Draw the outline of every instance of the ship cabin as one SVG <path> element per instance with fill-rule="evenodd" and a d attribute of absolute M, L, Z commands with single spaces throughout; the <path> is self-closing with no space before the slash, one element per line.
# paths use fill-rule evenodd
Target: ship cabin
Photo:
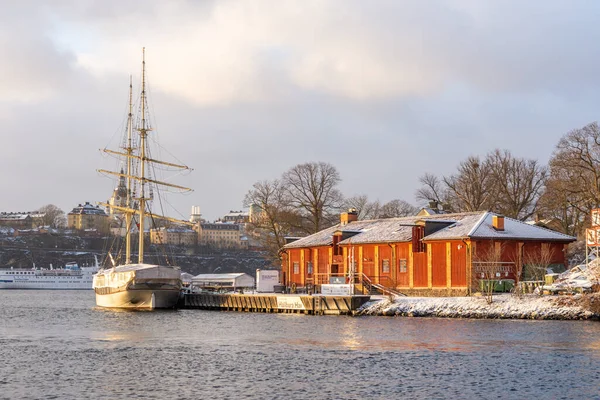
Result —
<path fill-rule="evenodd" d="M 577 238 L 487 211 L 417 216 L 359 221 L 354 210 L 341 214 L 339 224 L 303 238 L 292 238 L 282 249 L 282 283 L 291 290 L 319 292 L 321 285 L 335 283 L 354 283 L 354 293 L 371 292 L 373 286 L 409 295 L 428 296 L 444 296 L 465 295 L 477 290 L 483 278 L 518 281 L 527 274 L 528 265 L 543 264 L 556 272 L 563 271 L 567 266 L 566 255 L 567 245 Z"/>

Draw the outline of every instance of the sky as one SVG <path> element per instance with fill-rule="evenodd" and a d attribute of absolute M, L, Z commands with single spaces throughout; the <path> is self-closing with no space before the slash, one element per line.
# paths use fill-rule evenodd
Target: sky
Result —
<path fill-rule="evenodd" d="M 133 74 L 134 88 L 139 89 L 142 50 L 145 46 L 153 142 L 160 144 L 160 154 L 194 168 L 191 174 L 166 176 L 171 183 L 193 187 L 193 193 L 169 195 L 166 214 L 187 218 L 193 205 L 200 206 L 204 218 L 214 220 L 232 210 L 242 210 L 244 197 L 255 182 L 279 178 L 283 172 L 300 163 L 324 160 L 337 168 L 342 179 L 339 189 L 347 196 L 366 194 L 370 200 L 389 201 L 397 198 L 419 206 L 414 196 L 422 174 L 450 175 L 468 155 L 483 155 L 497 148 L 546 163 L 562 135 L 598 119 L 600 84 L 600 3 L 589 1 L 396 1 L 313 0 L 229 1 L 92 0 L 18 1 L 0 0 L 0 177 L 2 192 L 0 211 L 28 211 L 53 203 L 67 212 L 80 203 L 106 201 L 117 183 L 97 172 L 97 168 L 115 168 L 115 160 L 102 154 L 99 149 L 118 146 L 127 112 L 129 76 Z"/>

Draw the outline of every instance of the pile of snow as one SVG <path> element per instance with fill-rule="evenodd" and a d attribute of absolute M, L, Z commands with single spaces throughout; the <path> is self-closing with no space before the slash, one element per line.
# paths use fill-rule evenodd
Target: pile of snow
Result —
<path fill-rule="evenodd" d="M 562 296 L 549 297 L 545 296 L 529 295 L 518 297 L 508 294 L 494 295 L 492 304 L 487 304 L 485 297 L 399 297 L 392 301 L 388 299 L 381 299 L 369 302 L 359 310 L 358 315 L 412 316 L 417 317 L 475 318 L 512 319 L 584 319 L 598 318 L 595 314 L 577 305 L 569 305 L 577 302 L 567 302 L 561 301 Z"/>
<path fill-rule="evenodd" d="M 576 266 L 559 275 L 552 285 L 545 285 L 543 289 L 553 292 L 587 292 L 591 291 L 593 286 L 599 284 L 600 274 L 600 259 L 596 258 L 587 264 L 581 264 Z"/>

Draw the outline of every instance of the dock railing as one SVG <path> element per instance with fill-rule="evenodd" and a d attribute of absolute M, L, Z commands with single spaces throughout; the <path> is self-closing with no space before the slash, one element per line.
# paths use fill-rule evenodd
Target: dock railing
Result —
<path fill-rule="evenodd" d="M 318 273 L 312 275 L 312 278 L 306 279 L 306 291 L 311 291 L 320 292 L 320 285 L 333 283 L 348 284 L 354 284 L 354 294 L 372 294 L 374 290 L 385 295 L 405 295 L 396 290 L 396 282 L 387 276 L 370 277 L 362 273 L 347 274 L 341 273 Z"/>

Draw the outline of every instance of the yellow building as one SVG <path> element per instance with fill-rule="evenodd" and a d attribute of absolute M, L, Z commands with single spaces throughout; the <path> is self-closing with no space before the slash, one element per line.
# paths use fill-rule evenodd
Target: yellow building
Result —
<path fill-rule="evenodd" d="M 244 240 L 240 230 L 240 225 L 232 223 L 201 223 L 198 232 L 199 243 L 205 245 L 212 245 L 218 248 L 242 248 L 247 247 L 247 240 Z"/>
<path fill-rule="evenodd" d="M 91 205 L 88 201 L 84 205 L 80 204 L 71 211 L 67 216 L 68 228 L 84 231 L 95 231 L 101 234 L 108 234 L 110 230 L 110 221 L 109 217 L 104 210 L 96 206 Z"/>
<path fill-rule="evenodd" d="M 198 237 L 197 232 L 191 229 L 181 228 L 166 228 L 163 227 L 150 230 L 150 237 L 151 243 L 155 244 L 182 245 L 191 246 L 196 244 Z"/>

